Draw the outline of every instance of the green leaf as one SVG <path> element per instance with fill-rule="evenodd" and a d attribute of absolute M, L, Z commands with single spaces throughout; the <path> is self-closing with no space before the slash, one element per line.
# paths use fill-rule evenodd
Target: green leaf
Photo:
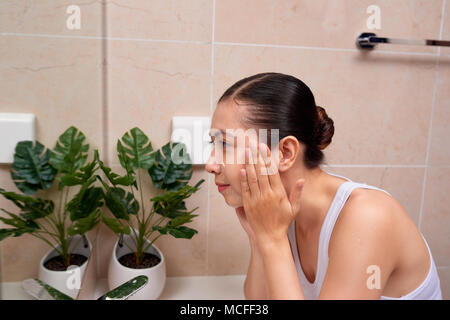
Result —
<path fill-rule="evenodd" d="M 195 229 L 189 228 L 185 226 L 180 226 L 178 227 L 170 228 L 169 231 L 170 234 L 176 238 L 181 238 L 190 239 L 197 233 L 198 233 Z"/>
<path fill-rule="evenodd" d="M 21 229 L 23 228 L 33 230 L 33 231 L 39 229 L 39 227 L 34 221 L 21 218 L 19 216 L 7 211 L 4 209 L 0 209 L 1 210 L 7 213 L 11 218 L 8 218 L 0 217 L 0 221 L 4 223 L 5 224 Z"/>
<path fill-rule="evenodd" d="M 194 229 L 183 226 L 173 227 L 167 225 L 163 227 L 159 226 L 154 226 L 153 225 L 152 230 L 157 231 L 164 235 L 168 233 L 172 235 L 173 237 L 178 238 L 183 238 L 190 239 L 198 232 Z"/>
<path fill-rule="evenodd" d="M 0 217 L 0 221 L 7 225 L 15 227 L 15 228 L 4 229 L 0 229 L 0 241 L 10 236 L 16 237 L 20 236 L 25 233 L 32 233 L 39 229 L 39 227 L 33 220 L 24 219 L 4 209 L 0 209 L 6 213 L 11 217 L 9 218 Z"/>
<path fill-rule="evenodd" d="M 89 144 L 83 144 L 85 139 L 85 135 L 75 127 L 71 126 L 60 136 L 50 156 L 50 164 L 61 173 L 70 174 L 74 173 L 83 166 L 87 158 L 87 154 L 85 154 L 89 149 Z"/>
<path fill-rule="evenodd" d="M 70 236 L 72 236 L 76 234 L 80 234 L 80 235 L 84 234 L 90 230 L 91 230 L 97 225 L 100 220 L 100 216 L 101 214 L 100 209 L 97 208 L 88 215 L 85 217 L 77 219 L 74 224 L 69 227 L 67 231 Z"/>
<path fill-rule="evenodd" d="M 30 195 L 35 193 L 40 189 L 44 190 L 50 188 L 57 172 L 58 171 L 49 164 L 50 152 L 48 149 L 44 152 L 44 146 L 37 140 L 33 146 L 33 141 L 19 141 L 15 148 L 14 161 L 11 170 L 11 177 L 18 188 L 20 190 L 25 194 Z"/>
<path fill-rule="evenodd" d="M 121 164 L 127 171 L 129 173 L 138 169 L 139 168 L 145 169 L 149 169 L 153 164 L 154 160 L 154 156 L 151 152 L 153 151 L 152 145 L 148 138 L 139 128 L 136 127 L 130 130 L 131 135 L 127 132 L 122 136 L 123 146 L 119 139 L 117 146 L 117 150 L 119 154 L 119 159 Z"/>
<path fill-rule="evenodd" d="M 192 166 L 189 156 L 186 151 L 186 146 L 182 143 L 175 142 L 171 145 L 170 141 L 155 153 L 155 163 L 148 171 L 156 188 L 164 190 L 173 191 L 179 190 L 186 185 L 191 178 L 193 173 Z"/>
<path fill-rule="evenodd" d="M 81 185 L 85 183 L 92 178 L 93 175 L 98 168 L 95 167 L 99 160 L 98 152 L 97 148 L 94 152 L 94 159 L 84 167 L 80 168 L 80 170 L 73 173 L 68 173 L 64 174 L 56 179 L 60 181 L 60 186 L 70 186 Z"/>
<path fill-rule="evenodd" d="M 1 241 L 10 236 L 13 236 L 14 234 L 14 229 L 0 229 L 0 241 Z"/>
<path fill-rule="evenodd" d="M 31 233 L 35 231 L 36 231 L 36 229 L 28 228 L 12 228 L 10 229 L 0 229 L 0 241 L 1 241 L 10 236 L 14 237 L 18 237 L 26 233 Z"/>
<path fill-rule="evenodd" d="M 118 219 L 112 218 L 107 217 L 105 214 L 102 214 L 102 220 L 105 225 L 111 229 L 114 233 L 119 234 L 121 233 L 129 235 L 131 231 L 130 227 L 127 225 L 122 224 Z"/>
<path fill-rule="evenodd" d="M 128 173 L 123 176 L 121 176 L 113 172 L 111 168 L 107 167 L 103 162 L 99 160 L 99 165 L 102 170 L 105 174 L 108 179 L 114 186 L 119 185 L 126 186 L 133 185 L 137 188 L 135 177 L 131 174 Z"/>
<path fill-rule="evenodd" d="M 105 201 L 106 205 L 116 218 L 121 219 L 129 220 L 129 215 L 138 213 L 140 207 L 138 202 L 130 192 L 126 193 L 125 190 L 118 187 L 109 188 L 105 195 Z"/>
<path fill-rule="evenodd" d="M 32 220 L 45 217 L 53 212 L 54 208 L 54 204 L 52 200 L 47 200 L 38 198 L 34 198 L 30 196 L 18 194 L 14 192 L 7 192 L 2 189 L 1 188 L 0 192 L 5 198 L 13 202 L 15 205 L 21 209 L 21 217 L 27 220 Z"/>
<path fill-rule="evenodd" d="M 155 212 L 165 217 L 171 218 L 175 218 L 183 215 L 187 213 L 191 213 L 198 208 L 188 212 L 185 204 L 184 200 L 188 198 L 195 192 L 199 189 L 198 186 L 205 181 L 202 178 L 194 187 L 187 185 L 176 191 L 169 191 L 161 195 L 156 196 L 150 199 L 153 203 L 153 208 Z"/>
<path fill-rule="evenodd" d="M 83 185 L 81 189 L 73 199 L 66 204 L 66 210 L 70 212 L 70 219 L 73 221 L 84 218 L 90 215 L 95 209 L 103 206 L 103 202 L 101 201 L 104 197 L 104 193 L 102 188 L 96 187 L 88 187 L 90 183 L 87 183 Z M 95 181 L 95 177 L 91 178 Z"/>
<path fill-rule="evenodd" d="M 192 219 L 198 215 L 187 213 L 186 214 L 176 217 L 172 219 L 168 222 L 168 226 L 173 227 L 177 227 L 182 225 L 186 223 L 192 222 Z M 194 209 L 195 211 L 198 207 Z"/>

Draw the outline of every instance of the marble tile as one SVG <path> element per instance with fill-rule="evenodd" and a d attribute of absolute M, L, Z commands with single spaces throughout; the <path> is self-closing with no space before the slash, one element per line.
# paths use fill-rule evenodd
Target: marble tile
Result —
<path fill-rule="evenodd" d="M 124 41 L 112 41 L 110 44 L 108 69 L 109 74 L 108 87 L 109 96 L 108 117 L 108 136 L 109 160 L 113 164 L 119 163 L 116 153 L 117 139 L 122 137 L 128 131 L 137 126 L 144 131 L 151 141 L 154 148 L 163 146 L 169 141 L 171 134 L 171 122 L 173 116 L 203 116 L 209 113 L 210 105 L 210 45 L 167 43 L 157 43 Z"/>
<path fill-rule="evenodd" d="M 53 148 L 59 136 L 72 125 L 76 127 L 86 135 L 86 143 L 90 143 L 92 153 L 94 148 L 102 149 L 102 91 L 101 60 L 101 43 L 97 40 L 44 39 L 40 38 L 6 37 L 0 37 L 0 47 L 4 48 L 0 52 L 0 78 L 9 80 L 0 82 L 0 112 L 34 113 L 36 117 L 36 139 L 49 148 Z"/>
<path fill-rule="evenodd" d="M 263 1 L 255 0 L 247 1 L 244 6 L 240 0 L 229 0 L 225 1 L 216 1 L 215 36 L 215 41 L 228 42 L 285 45 L 327 48 L 356 49 L 355 41 L 362 32 L 370 32 L 375 33 L 379 36 L 395 38 L 437 39 L 439 35 L 441 18 L 442 0 L 400 0 L 395 2 L 387 0 L 364 0 L 358 1 L 346 0 L 340 1 L 318 0 L 314 1 L 302 0 L 291 0 L 281 1 L 271 0 Z M 377 50 L 416 52 L 436 52 L 437 49 L 423 46 L 413 46 L 380 44 Z M 374 13 L 367 13 L 368 8 L 373 5 L 377 6 L 380 10 L 380 29 L 369 29 L 367 22 Z"/>
<path fill-rule="evenodd" d="M 65 0 L 41 0 L 37 1 L 19 0 L 4 0 L 0 2 L 0 32 L 30 34 L 52 35 L 63 36 L 91 36 L 100 37 L 102 32 L 102 1 Z M 73 26 L 73 18 L 79 14 L 69 7 L 76 6 L 79 11 L 80 29 L 74 29 L 67 26 Z"/>
<path fill-rule="evenodd" d="M 438 71 L 436 79 L 436 88 L 434 112 L 432 126 L 430 143 L 429 160 L 428 164 L 434 166 L 444 166 L 450 164 L 450 141 L 447 139 L 450 134 L 450 113 L 447 111 L 450 110 L 450 56 L 441 56 L 439 62 Z"/>
<path fill-rule="evenodd" d="M 113 0 L 115 1 L 106 0 L 107 8 L 108 36 L 112 37 L 167 40 L 200 41 L 211 41 L 212 23 L 212 11 L 213 1 L 207 0 L 192 0 L 188 1 L 178 0 Z"/>

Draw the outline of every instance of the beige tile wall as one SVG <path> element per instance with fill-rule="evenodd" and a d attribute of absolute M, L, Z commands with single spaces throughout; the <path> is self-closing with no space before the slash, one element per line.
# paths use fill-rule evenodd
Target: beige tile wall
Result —
<path fill-rule="evenodd" d="M 104 157 L 117 171 L 121 171 L 115 150 L 117 139 L 136 125 L 146 132 L 157 149 L 170 139 L 170 121 L 173 115 L 212 115 L 217 99 L 235 81 L 256 73 L 271 71 L 291 74 L 305 81 L 314 93 L 318 104 L 324 106 L 335 122 L 334 142 L 325 150 L 327 161 L 323 169 L 386 189 L 401 203 L 427 238 L 439 269 L 444 295 L 449 298 L 450 210 L 445 202 L 450 185 L 450 111 L 450 50 L 446 48 L 384 45 L 369 53 L 361 53 L 353 44 L 359 33 L 366 31 L 367 7 L 374 4 L 381 8 L 381 29 L 374 32 L 388 37 L 450 39 L 450 0 L 344 0 L 340 1 L 328 0 L 189 0 L 106 0 L 106 28 L 102 31 L 101 2 L 61 1 L 55 2 L 49 0 L 33 6 L 29 1 L 0 1 L 0 111 L 36 112 L 38 121 L 38 140 L 51 143 L 62 129 L 73 123 L 83 130 Z M 198 207 L 199 216 L 191 225 L 200 232 L 191 240 L 162 237 L 156 243 L 166 253 L 168 276 L 241 274 L 247 271 L 249 255 L 247 240 L 231 208 L 227 207 L 204 168 L 200 166 L 194 168 L 193 182 L 206 178 L 201 190 L 187 201 L 188 208 Z M 26 257 L 15 252 L 17 246 L 33 245 L 27 237 L 1 242 L 3 281 L 17 281 L 33 273 L 32 262 L 38 260 L 45 248 L 39 247 Z M 100 227 L 97 239 L 103 248 L 96 251 L 98 277 L 105 277 L 111 248 L 116 238 L 109 230 Z M 68 31 L 65 27 L 65 9 L 69 3 L 79 3 L 84 17 L 82 30 Z M 7 166 L 0 166 L 0 185 L 12 188 Z M 156 192 L 148 178 L 144 191 L 148 198 Z M 102 78 L 102 48 L 107 59 L 106 78 Z M 8 205 L 0 198 L 1 207 Z M 102 99 L 104 88 L 108 95 Z"/>

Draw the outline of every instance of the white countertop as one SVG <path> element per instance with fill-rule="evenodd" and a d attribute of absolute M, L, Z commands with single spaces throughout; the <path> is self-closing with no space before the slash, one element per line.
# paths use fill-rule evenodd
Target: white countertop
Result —
<path fill-rule="evenodd" d="M 191 300 L 241 300 L 245 299 L 243 291 L 243 287 L 245 279 L 245 275 L 234 275 L 230 276 L 203 276 L 181 277 L 167 277 L 166 284 L 163 292 L 159 299 L 164 300 L 180 300 L 184 299 Z M 22 290 L 21 282 L 5 282 L 0 284 L 2 291 L 1 298 L 9 300 L 30 300 L 34 299 Z M 108 291 L 107 279 L 98 279 L 94 296 L 99 297 Z"/>

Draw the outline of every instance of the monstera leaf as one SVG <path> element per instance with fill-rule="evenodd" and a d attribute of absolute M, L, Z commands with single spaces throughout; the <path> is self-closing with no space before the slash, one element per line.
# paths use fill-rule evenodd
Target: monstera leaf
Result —
<path fill-rule="evenodd" d="M 50 164 L 61 173 L 66 174 L 73 174 L 83 166 L 88 156 L 86 153 L 89 149 L 89 144 L 83 144 L 85 140 L 85 135 L 75 127 L 71 126 L 60 136 L 50 156 Z M 62 189 L 63 185 L 60 184 L 59 188 Z"/>
<path fill-rule="evenodd" d="M 128 221 L 130 217 L 128 216 L 131 214 L 136 215 L 140 209 L 139 203 L 134 197 L 132 193 L 128 192 L 128 194 L 124 189 L 117 187 L 110 187 L 98 176 L 97 176 L 107 191 L 104 196 L 105 203 L 108 208 L 113 214 L 117 219 L 123 219 Z"/>
<path fill-rule="evenodd" d="M 72 200 L 68 202 L 66 206 L 66 210 L 70 212 L 70 220 L 75 221 L 84 218 L 91 214 L 95 209 L 101 207 L 103 204 L 102 200 L 104 196 L 103 189 L 98 187 L 89 187 L 89 182 L 82 186 L 79 192 Z M 95 177 L 93 177 L 93 181 L 95 181 Z"/>
<path fill-rule="evenodd" d="M 170 234 L 176 238 L 181 238 L 190 239 L 198 232 L 194 229 L 184 226 L 173 227 L 163 226 L 164 227 L 159 226 L 155 226 L 151 228 L 153 229 L 151 230 L 155 230 L 161 233 L 161 234 L 165 234 L 169 233 Z"/>
<path fill-rule="evenodd" d="M 130 130 L 131 135 L 127 132 L 122 136 L 122 140 L 125 145 L 123 145 L 118 139 L 117 146 L 118 156 L 122 167 L 126 169 L 127 173 L 131 173 L 139 168 L 145 169 L 149 169 L 153 164 L 154 160 L 154 156 L 151 152 L 153 151 L 152 145 L 148 138 L 139 128 L 136 127 Z"/>
<path fill-rule="evenodd" d="M 195 192 L 198 190 L 198 186 L 206 180 L 201 179 L 194 187 L 187 185 L 176 191 L 169 191 L 161 195 L 156 196 L 150 199 L 153 203 L 153 208 L 155 212 L 165 217 L 173 219 L 184 215 L 189 214 L 197 209 L 196 208 L 191 211 L 187 211 L 186 206 L 184 200 L 188 198 Z"/>
<path fill-rule="evenodd" d="M 132 173 L 126 172 L 128 173 L 123 176 L 121 176 L 113 172 L 112 172 L 111 168 L 107 167 L 103 162 L 99 160 L 99 165 L 102 170 L 105 174 L 109 181 L 115 186 L 119 185 L 126 186 L 134 185 L 137 188 L 136 180 Z"/>
<path fill-rule="evenodd" d="M 22 213 L 19 216 L 4 209 L 0 209 L 4 212 L 8 214 L 9 218 L 0 217 L 0 221 L 9 226 L 14 227 L 12 228 L 0 229 L 0 241 L 10 236 L 17 237 L 22 235 L 22 234 L 35 232 L 40 227 L 31 219 L 35 216 L 39 216 L 39 217 L 48 215 L 53 209 L 53 203 L 40 201 L 28 196 L 24 196 L 10 192 L 5 192 L 5 190 L 0 188 L 0 193 L 8 199 L 14 202 L 18 207 L 22 209 Z"/>
<path fill-rule="evenodd" d="M 32 220 L 42 218 L 53 213 L 54 208 L 54 204 L 52 200 L 47 200 L 38 198 L 34 198 L 30 196 L 18 194 L 14 192 L 7 192 L 0 188 L 0 193 L 7 199 L 13 202 L 17 207 L 21 209 L 20 216 L 26 220 Z M 6 212 L 3 208 L 2 210 Z"/>
<path fill-rule="evenodd" d="M 57 177 L 56 180 L 58 180 L 62 186 L 69 186 L 82 185 L 84 184 L 93 177 L 94 173 L 98 168 L 95 167 L 99 161 L 99 157 L 98 150 L 94 150 L 94 159 L 84 167 L 80 168 L 80 170 L 73 173 L 67 173 Z"/>
<path fill-rule="evenodd" d="M 102 214 L 102 222 L 114 232 L 118 234 L 125 234 L 129 235 L 131 231 L 130 227 L 121 223 L 120 220 L 114 218 L 110 218 L 108 217 L 104 214 Z"/>
<path fill-rule="evenodd" d="M 86 216 L 77 219 L 74 224 L 71 225 L 68 229 L 68 234 L 72 236 L 78 234 L 82 235 L 84 234 L 95 227 L 100 221 L 101 213 L 100 209 L 96 208 Z"/>
<path fill-rule="evenodd" d="M 35 226 L 27 226 L 27 221 L 26 223 L 24 220 L 23 225 L 23 226 L 15 228 L 0 229 L 0 241 L 1 241 L 6 238 L 11 236 L 14 237 L 18 237 L 26 233 L 30 233 L 35 232 L 39 228 Z M 0 218 L 0 221 L 8 220 L 7 219 L 3 218 Z M 28 222 L 30 224 L 32 224 L 32 222 Z"/>
<path fill-rule="evenodd" d="M 14 161 L 12 165 L 11 176 L 18 189 L 27 195 L 32 195 L 40 189 L 44 190 L 50 188 L 57 172 L 58 171 L 49 164 L 50 152 L 48 149 L 44 152 L 44 147 L 40 142 L 36 141 L 34 145 L 32 141 L 19 141 L 15 147 Z"/>
<path fill-rule="evenodd" d="M 170 142 L 161 148 L 161 151 L 155 152 L 155 161 L 153 166 L 148 171 L 155 187 L 159 189 L 170 191 L 175 191 L 180 189 L 187 185 L 188 181 L 191 179 L 193 170 L 189 159 L 186 163 L 182 161 L 178 164 L 173 160 L 176 155 L 180 159 L 188 160 L 190 156 L 186 153 L 185 145 L 181 143 L 175 142 L 171 145 Z M 181 154 L 176 154 L 176 152 L 181 150 Z"/>

